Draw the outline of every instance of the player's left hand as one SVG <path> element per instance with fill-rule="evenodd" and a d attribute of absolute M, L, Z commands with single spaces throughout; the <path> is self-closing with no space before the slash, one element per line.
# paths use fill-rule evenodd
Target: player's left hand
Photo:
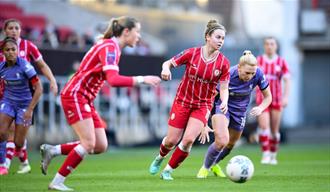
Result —
<path fill-rule="evenodd" d="M 262 109 L 258 106 L 254 107 L 253 107 L 250 112 L 250 115 L 254 117 L 257 116 L 258 116 L 262 113 Z"/>
<path fill-rule="evenodd" d="M 198 140 L 201 144 L 205 144 L 206 140 L 208 143 L 210 140 L 209 136 L 209 132 L 214 132 L 214 130 L 213 130 L 208 126 L 206 125 L 202 130 L 200 135 L 198 139 Z"/>
<path fill-rule="evenodd" d="M 282 107 L 285 108 L 288 104 L 288 98 L 287 97 L 283 97 L 282 102 Z"/>
<path fill-rule="evenodd" d="M 54 96 L 56 96 L 58 92 L 58 87 L 56 81 L 51 81 L 50 84 L 50 89 Z"/>
<path fill-rule="evenodd" d="M 27 127 L 30 125 L 31 125 L 32 121 L 32 117 L 33 111 L 28 109 L 27 109 L 24 114 L 23 117 L 23 124 L 26 128 Z"/>
<path fill-rule="evenodd" d="M 228 110 L 228 107 L 227 103 L 222 102 L 220 106 L 219 107 L 222 113 L 225 114 L 226 114 Z"/>

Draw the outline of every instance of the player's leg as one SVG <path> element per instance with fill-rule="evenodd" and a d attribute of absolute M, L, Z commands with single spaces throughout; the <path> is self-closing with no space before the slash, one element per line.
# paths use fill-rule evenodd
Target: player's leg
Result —
<path fill-rule="evenodd" d="M 15 122 L 13 121 L 10 126 L 10 127 L 8 131 L 8 137 L 6 147 L 6 166 L 8 169 L 9 171 L 11 163 L 11 162 L 13 158 L 15 155 L 15 145 L 14 141 L 15 129 Z"/>
<path fill-rule="evenodd" d="M 257 117 L 258 121 L 259 133 L 259 142 L 261 146 L 262 154 L 261 164 L 268 164 L 270 161 L 269 141 L 270 139 L 270 115 L 269 111 L 264 111 L 262 114 Z"/>
<path fill-rule="evenodd" d="M 174 179 L 170 176 L 174 169 L 175 169 L 186 159 L 190 152 L 193 144 L 196 139 L 200 133 L 205 123 L 200 120 L 193 117 L 190 117 L 188 121 L 186 130 L 185 131 L 182 139 L 178 146 L 173 153 L 168 163 L 164 169 L 161 174 L 161 178 L 165 180 L 172 180 Z"/>
<path fill-rule="evenodd" d="M 219 155 L 222 149 L 228 144 L 229 140 L 229 136 L 228 127 L 229 121 L 227 117 L 223 114 L 216 114 L 212 116 L 212 125 L 214 132 L 215 141 L 208 147 L 208 150 L 205 156 L 203 165 L 200 169 L 197 175 L 197 178 L 206 178 L 210 169 Z M 221 177 L 225 176 L 222 172 L 217 169 L 215 169 L 215 175 Z"/>
<path fill-rule="evenodd" d="M 276 158 L 280 141 L 280 132 L 279 132 L 281 120 L 281 114 L 282 114 L 281 110 L 275 110 L 275 109 L 270 111 L 271 113 L 271 134 L 269 143 L 270 149 L 270 164 L 275 165 L 278 163 Z"/>
<path fill-rule="evenodd" d="M 190 109 L 180 105 L 174 102 L 171 109 L 170 116 L 168 122 L 168 131 L 166 136 L 164 137 L 160 146 L 159 153 L 154 159 L 152 163 L 150 164 L 149 169 L 150 174 L 155 175 L 160 169 L 161 164 L 166 157 L 169 152 L 176 146 L 182 137 L 185 128 L 189 118 L 190 110 Z"/>
<path fill-rule="evenodd" d="M 96 141 L 96 136 L 95 136 L 93 119 L 91 118 L 86 118 L 88 119 L 81 120 L 71 125 L 75 131 L 79 138 L 80 142 L 68 155 L 64 162 L 52 181 L 49 185 L 48 189 L 63 190 L 72 190 L 64 185 L 64 182 L 67 176 L 80 164 L 83 159 L 88 153 L 92 154 L 94 150 Z"/>
<path fill-rule="evenodd" d="M 8 104 L 2 102 L 0 105 L 0 123 L 1 121 L 0 128 L 0 175 L 4 175 L 8 174 L 8 170 L 5 164 L 6 154 L 6 145 L 8 137 L 8 131 L 10 126 L 14 119 L 14 112 L 11 106 Z"/>
<path fill-rule="evenodd" d="M 16 124 L 21 122 L 16 121 L 14 138 L 15 148 L 15 153 L 16 153 L 18 157 L 23 158 L 26 154 L 23 149 L 24 145 L 26 141 L 26 136 L 30 126 L 30 125 Z M 31 168 L 27 159 L 26 160 L 26 161 L 20 165 L 20 167 L 17 173 L 22 174 L 29 173 L 31 170 Z"/>
<path fill-rule="evenodd" d="M 174 127 L 170 125 L 169 124 L 167 135 L 164 137 L 160 146 L 159 153 L 155 158 L 151 164 L 149 168 L 149 170 L 150 174 L 154 175 L 159 172 L 162 161 L 166 158 L 167 154 L 176 146 L 182 137 L 183 133 L 184 133 L 184 129 Z"/>

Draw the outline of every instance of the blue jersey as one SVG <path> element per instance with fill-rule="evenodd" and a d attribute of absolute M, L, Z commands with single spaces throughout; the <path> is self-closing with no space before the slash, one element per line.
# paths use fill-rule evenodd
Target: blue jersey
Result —
<path fill-rule="evenodd" d="M 237 65 L 230 68 L 230 73 L 229 92 L 228 109 L 233 112 L 244 113 L 247 111 L 247 108 L 250 102 L 250 97 L 253 90 L 257 85 L 261 90 L 263 90 L 267 88 L 269 84 L 260 68 L 257 68 L 255 76 L 250 80 L 246 82 L 243 81 L 239 79 L 238 71 L 238 67 Z M 215 100 L 216 104 L 221 104 L 221 102 L 219 98 Z M 219 91 L 219 84 L 217 88 Z"/>
<path fill-rule="evenodd" d="M 37 74 L 33 66 L 27 61 L 21 58 L 17 57 L 17 61 L 15 65 L 11 66 L 8 66 L 5 61 L 0 63 L 0 78 L 4 80 L 5 82 L 4 94 L 2 100 L 6 101 L 13 104 L 29 104 L 32 98 L 32 94 L 30 88 L 30 84 L 29 80 L 33 77 L 37 75 Z"/>

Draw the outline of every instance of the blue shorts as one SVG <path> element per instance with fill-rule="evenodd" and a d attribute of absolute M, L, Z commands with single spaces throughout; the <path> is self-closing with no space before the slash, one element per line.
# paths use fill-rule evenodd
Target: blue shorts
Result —
<path fill-rule="evenodd" d="M 224 114 L 227 118 L 229 121 L 229 125 L 228 127 L 240 132 L 242 132 L 245 126 L 246 120 L 246 114 L 239 111 L 235 111 L 235 110 L 228 107 L 228 110 L 226 114 Z M 215 114 L 223 114 L 220 109 L 219 106 L 221 105 L 217 104 L 215 106 Z"/>
<path fill-rule="evenodd" d="M 2 113 L 14 118 L 15 122 L 15 124 L 22 125 L 24 121 L 23 117 L 26 110 L 28 106 L 29 105 L 15 105 L 10 103 L 3 100 L 1 100 L 0 103 L 0 113 Z M 30 123 L 31 125 L 31 122 Z"/>

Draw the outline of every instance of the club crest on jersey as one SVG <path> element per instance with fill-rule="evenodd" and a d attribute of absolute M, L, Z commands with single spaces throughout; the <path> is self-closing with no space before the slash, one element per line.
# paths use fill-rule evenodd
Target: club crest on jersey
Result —
<path fill-rule="evenodd" d="M 106 55 L 106 60 L 108 65 L 112 65 L 115 64 L 116 56 L 117 55 L 113 52 L 108 52 Z"/>
<path fill-rule="evenodd" d="M 25 55 L 25 51 L 21 50 L 19 53 L 20 57 L 25 57 L 26 53 Z"/>
<path fill-rule="evenodd" d="M 220 74 L 220 72 L 217 68 L 214 72 L 215 77 L 216 76 L 219 76 Z"/>
<path fill-rule="evenodd" d="M 91 112 L 91 107 L 87 104 L 85 104 L 84 107 L 86 111 L 87 112 Z"/>

